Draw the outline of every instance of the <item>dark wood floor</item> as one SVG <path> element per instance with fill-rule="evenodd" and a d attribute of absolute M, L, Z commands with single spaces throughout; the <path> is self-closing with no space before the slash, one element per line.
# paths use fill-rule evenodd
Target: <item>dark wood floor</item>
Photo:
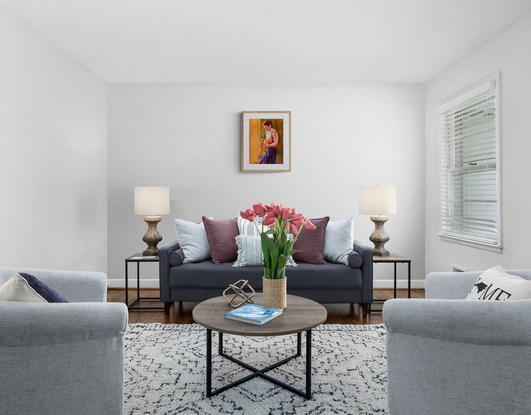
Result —
<path fill-rule="evenodd" d="M 147 310 L 129 311 L 129 323 L 152 323 L 175 324 L 190 324 L 194 322 L 192 316 L 192 310 L 197 303 L 183 302 L 182 304 L 174 303 L 170 310 L 170 315 L 166 316 L 163 310 Z M 367 318 L 363 319 L 361 307 L 357 305 L 352 306 L 348 304 L 325 304 L 328 314 L 325 324 L 382 324 L 382 312 L 373 312 L 369 314 Z M 108 302 L 125 302 L 125 289 L 108 289 Z M 374 299 L 391 298 L 393 295 L 393 289 L 374 289 Z M 159 297 L 159 289 L 142 289 L 140 292 L 141 297 Z M 424 289 L 412 289 L 411 298 L 424 298 Z M 154 307 L 163 306 L 163 304 L 157 301 L 150 301 L 144 300 L 141 305 Z M 407 289 L 398 289 L 397 298 L 407 298 Z M 136 289 L 134 290 L 129 290 L 129 301 L 132 302 L 136 297 Z M 378 302 L 373 304 L 373 309 L 381 309 L 382 303 Z"/>

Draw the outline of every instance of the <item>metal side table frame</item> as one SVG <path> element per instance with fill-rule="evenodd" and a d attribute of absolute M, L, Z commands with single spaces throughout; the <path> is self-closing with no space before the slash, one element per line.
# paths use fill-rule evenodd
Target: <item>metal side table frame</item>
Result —
<path fill-rule="evenodd" d="M 134 307 L 135 304 L 140 304 L 140 301 L 145 300 L 156 300 L 160 301 L 160 297 L 140 297 L 140 263 L 151 262 L 159 262 L 159 256 L 148 256 L 144 257 L 141 253 L 137 253 L 125 259 L 125 303 L 129 310 L 164 310 L 164 307 Z M 129 263 L 133 263 L 132 262 L 137 264 L 136 270 L 137 278 L 137 298 L 129 305 L 128 280 L 128 273 Z"/>

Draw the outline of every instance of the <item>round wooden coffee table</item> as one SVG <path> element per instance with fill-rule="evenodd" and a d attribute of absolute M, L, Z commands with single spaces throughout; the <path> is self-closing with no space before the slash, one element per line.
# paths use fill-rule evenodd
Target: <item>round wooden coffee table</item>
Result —
<path fill-rule="evenodd" d="M 226 319 L 223 315 L 232 309 L 222 296 L 203 301 L 193 309 L 193 317 L 195 322 L 205 327 L 207 334 L 206 361 L 207 365 L 206 372 L 206 395 L 210 397 L 258 376 L 308 399 L 311 397 L 311 330 L 326 321 L 327 311 L 323 306 L 311 300 L 302 297 L 287 295 L 287 306 L 282 315 L 268 322 L 262 326 Z M 262 369 L 258 369 L 223 352 L 223 333 L 227 334 L 247 336 L 280 336 L 292 334 L 297 334 L 297 353 L 283 360 Z M 219 355 L 232 361 L 253 372 L 253 373 L 243 378 L 212 391 L 211 385 L 212 359 L 212 331 L 217 331 L 219 335 L 219 344 L 218 349 Z M 266 372 L 286 363 L 292 359 L 301 356 L 301 332 L 306 332 L 306 391 L 301 391 L 266 374 Z M 262 304 L 262 294 L 257 293 L 253 299 L 255 304 Z"/>

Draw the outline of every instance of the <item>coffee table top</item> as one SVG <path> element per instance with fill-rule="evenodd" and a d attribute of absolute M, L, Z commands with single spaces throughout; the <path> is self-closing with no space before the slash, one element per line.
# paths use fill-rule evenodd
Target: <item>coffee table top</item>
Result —
<path fill-rule="evenodd" d="M 218 332 L 230 334 L 250 336 L 277 336 L 291 334 L 309 330 L 318 326 L 326 320 L 327 312 L 323 306 L 313 300 L 288 294 L 287 299 L 287 306 L 282 315 L 268 322 L 261 326 L 248 323 L 231 320 L 224 317 L 225 312 L 233 310 L 227 303 L 223 296 L 217 297 L 203 301 L 193 309 L 193 318 L 195 322 L 207 328 Z M 255 304 L 261 305 L 263 299 L 261 293 L 257 293 L 253 299 Z"/>

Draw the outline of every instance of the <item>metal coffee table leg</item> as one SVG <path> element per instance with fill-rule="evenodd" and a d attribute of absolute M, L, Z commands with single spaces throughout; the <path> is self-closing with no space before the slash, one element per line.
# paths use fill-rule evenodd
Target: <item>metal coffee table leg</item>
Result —
<path fill-rule="evenodd" d="M 206 371 L 206 396 L 210 397 L 231 388 L 241 384 L 257 376 L 267 380 L 292 392 L 307 399 L 311 399 L 311 346 L 312 340 L 311 329 L 306 331 L 306 386 L 305 391 L 299 390 L 285 383 L 266 374 L 267 372 L 280 366 L 301 355 L 301 332 L 297 333 L 297 353 L 267 367 L 262 369 L 258 369 L 223 352 L 223 333 L 219 332 L 219 340 L 218 351 L 221 356 L 226 358 L 253 372 L 253 373 L 238 380 L 212 391 L 212 330 L 207 328 L 206 360 L 207 358 Z"/>

